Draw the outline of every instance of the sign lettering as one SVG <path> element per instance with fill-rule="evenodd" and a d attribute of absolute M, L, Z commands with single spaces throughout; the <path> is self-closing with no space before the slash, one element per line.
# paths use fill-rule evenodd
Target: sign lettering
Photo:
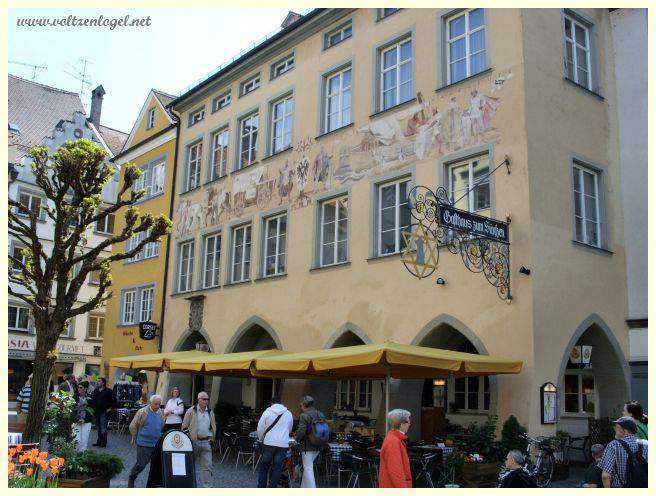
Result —
<path fill-rule="evenodd" d="M 508 223 L 478 215 L 446 205 L 439 204 L 439 221 L 444 227 L 453 229 L 471 234 L 475 236 L 479 236 L 503 243 L 509 243 L 508 232 Z"/>

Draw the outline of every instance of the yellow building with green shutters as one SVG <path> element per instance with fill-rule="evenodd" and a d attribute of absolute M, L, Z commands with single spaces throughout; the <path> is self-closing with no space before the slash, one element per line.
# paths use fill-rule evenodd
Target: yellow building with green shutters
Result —
<path fill-rule="evenodd" d="M 112 298 L 107 302 L 106 326 L 102 364 L 102 369 L 110 384 L 120 379 L 123 372 L 110 367 L 110 359 L 119 356 L 137 354 L 155 353 L 159 349 L 164 300 L 168 249 L 166 237 L 162 237 L 159 242 L 146 245 L 142 251 L 129 261 L 119 261 L 112 266 L 113 290 Z M 140 213 L 163 214 L 170 216 L 172 187 L 174 171 L 177 125 L 176 117 L 165 107 L 174 97 L 156 90 L 151 90 L 141 110 L 122 151 L 113 160 L 123 171 L 126 164 L 133 163 L 144 170 L 134 189 L 146 189 L 147 193 L 136 205 Z M 155 323 L 158 330 L 155 336 L 150 339 L 142 339 L 139 326 L 143 322 Z M 120 232 L 124 225 L 124 212 L 120 212 L 116 217 L 114 232 Z M 141 240 L 136 235 L 120 249 L 128 250 Z M 130 376 L 140 371 L 130 371 Z M 124 179 L 122 174 L 119 191 Z M 150 386 L 154 378 L 149 377 Z"/>

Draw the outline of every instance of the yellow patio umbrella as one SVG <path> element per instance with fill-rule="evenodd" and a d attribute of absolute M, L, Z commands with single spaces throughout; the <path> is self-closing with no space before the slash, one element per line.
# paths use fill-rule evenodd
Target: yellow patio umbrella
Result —
<path fill-rule="evenodd" d="M 110 365 L 116 367 L 148 370 L 161 372 L 168 369 L 170 362 L 175 359 L 192 358 L 200 358 L 200 357 L 209 355 L 212 353 L 196 350 L 189 350 L 191 351 L 171 352 L 126 356 L 114 358 L 110 360 Z"/>
<path fill-rule="evenodd" d="M 251 351 L 221 354 L 211 353 L 202 356 L 176 359 L 172 360 L 169 364 L 169 370 L 172 372 L 189 372 L 204 373 L 208 375 L 221 375 L 247 377 L 252 377 L 251 369 L 256 359 L 267 356 L 276 356 L 284 353 L 282 351 L 275 349 Z"/>

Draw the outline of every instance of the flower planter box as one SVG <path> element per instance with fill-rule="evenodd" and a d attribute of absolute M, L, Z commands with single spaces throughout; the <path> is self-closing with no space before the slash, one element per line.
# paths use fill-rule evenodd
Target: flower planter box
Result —
<path fill-rule="evenodd" d="M 91 478 L 78 479 L 72 478 L 58 478 L 58 488 L 110 488 L 110 480 L 100 477 L 93 477 Z"/>
<path fill-rule="evenodd" d="M 478 462 L 474 463 L 464 463 L 462 470 L 462 478 L 465 487 L 492 487 L 496 485 L 498 481 L 500 466 L 498 462 Z"/>

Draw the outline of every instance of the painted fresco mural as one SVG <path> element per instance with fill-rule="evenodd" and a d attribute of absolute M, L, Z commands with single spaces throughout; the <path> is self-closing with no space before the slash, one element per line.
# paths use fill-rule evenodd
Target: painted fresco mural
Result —
<path fill-rule="evenodd" d="M 311 205 L 313 195 L 406 166 L 414 161 L 440 157 L 478 144 L 498 142 L 499 137 L 493 125 L 494 117 L 502 102 L 500 93 L 505 84 L 514 76 L 508 71 L 479 81 L 476 86 L 463 87 L 455 96 L 439 94 L 426 98 L 421 92 L 417 94 L 416 102 L 384 117 L 379 118 L 364 126 L 343 131 L 339 139 L 332 142 L 307 137 L 298 141 L 287 155 L 283 164 L 268 162 L 232 175 L 232 185 L 226 182 L 206 187 L 202 204 L 184 200 L 180 202 L 174 217 L 174 236 L 183 237 L 201 228 L 211 227 L 239 217 L 252 210 L 261 210 L 289 204 L 293 210 Z"/>

